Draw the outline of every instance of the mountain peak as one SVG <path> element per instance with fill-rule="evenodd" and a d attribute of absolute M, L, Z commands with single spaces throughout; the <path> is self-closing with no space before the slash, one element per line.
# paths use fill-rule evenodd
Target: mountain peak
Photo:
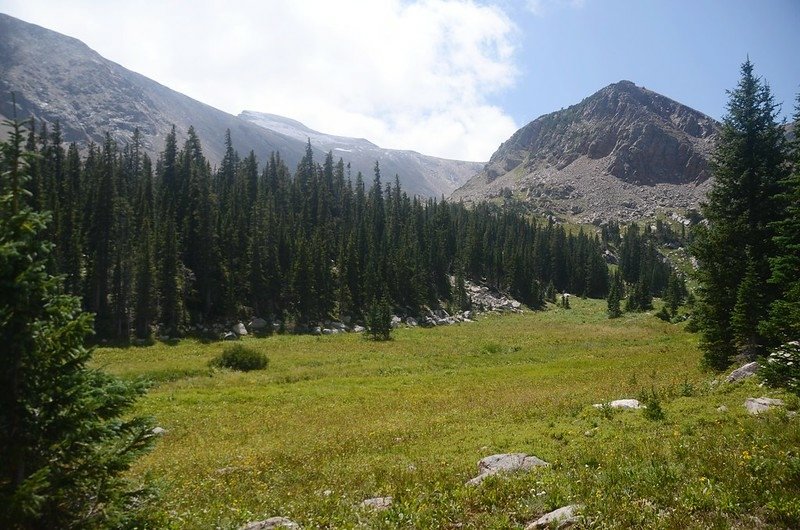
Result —
<path fill-rule="evenodd" d="M 704 194 L 710 174 L 708 162 L 719 124 L 707 116 L 658 93 L 637 86 L 631 81 L 623 80 L 607 86 L 568 108 L 541 116 L 519 130 L 494 153 L 483 172 L 453 194 L 456 199 L 478 200 L 515 191 L 547 210 L 575 215 L 585 220 L 604 218 L 634 218 L 658 208 L 686 208 L 696 206 Z"/>

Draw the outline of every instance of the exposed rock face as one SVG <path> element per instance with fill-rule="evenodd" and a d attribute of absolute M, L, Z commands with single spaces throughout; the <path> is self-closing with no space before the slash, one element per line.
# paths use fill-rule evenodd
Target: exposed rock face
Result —
<path fill-rule="evenodd" d="M 155 158 L 165 145 L 165 138 L 174 123 L 180 147 L 189 127 L 193 126 L 211 163 L 218 165 L 224 155 L 224 134 L 229 128 L 234 146 L 239 153 L 254 152 L 263 165 L 276 150 L 291 170 L 305 154 L 307 138 L 311 138 L 315 159 L 320 162 L 331 149 L 334 157 L 352 165 L 353 177 L 359 170 L 370 180 L 376 160 L 380 161 L 386 183 L 398 175 L 405 192 L 432 197 L 447 195 L 480 170 L 484 163 L 447 160 L 423 155 L 414 152 L 383 149 L 365 140 L 337 137 L 313 131 L 290 119 L 273 116 L 272 124 L 256 123 L 251 112 L 237 117 L 201 103 L 104 58 L 80 41 L 0 13 L 0 119 L 13 116 L 10 93 L 15 92 L 19 119 L 32 117 L 50 124 L 59 120 L 64 141 L 85 145 L 91 141 L 102 145 L 106 131 L 122 146 L 129 142 L 136 127 L 140 130 L 143 151 Z"/>
<path fill-rule="evenodd" d="M 379 161 L 382 174 L 385 180 L 391 179 L 398 174 L 405 190 L 413 194 L 437 197 L 449 194 L 483 169 L 484 162 L 471 162 L 443 159 L 405 150 L 384 149 L 363 138 L 353 138 L 330 135 L 313 130 L 294 120 L 276 115 L 251 111 L 243 111 L 239 117 L 272 131 L 305 142 L 310 139 L 312 145 L 325 152 L 331 151 L 336 159 L 340 157 L 351 163 L 351 170 L 354 175 L 360 170 L 368 179 L 373 175 L 374 162 Z"/>
<path fill-rule="evenodd" d="M 475 201 L 511 193 L 539 209 L 574 215 L 583 220 L 639 218 L 658 209 L 696 207 L 710 186 L 708 161 L 720 125 L 714 119 L 626 80 L 604 88 L 575 106 L 540 117 L 519 130 L 496 151 L 482 172 L 453 194 L 451 198 Z"/>
<path fill-rule="evenodd" d="M 213 163 L 219 163 L 224 153 L 223 139 L 226 129 L 230 129 L 233 142 L 238 151 L 245 153 L 253 150 L 261 160 L 266 160 L 271 151 L 279 151 L 291 168 L 305 154 L 305 143 L 258 127 L 246 121 L 192 99 L 102 57 L 80 41 L 0 13 L 0 116 L 12 116 L 9 92 L 14 91 L 17 101 L 17 115 L 21 120 L 31 116 L 52 124 L 59 119 L 65 141 L 85 144 L 90 141 L 102 144 L 106 132 L 123 145 L 129 142 L 135 128 L 139 128 L 144 150 L 153 156 L 164 148 L 165 138 L 173 123 L 181 143 L 189 126 L 193 125 L 203 144 L 204 152 Z"/>

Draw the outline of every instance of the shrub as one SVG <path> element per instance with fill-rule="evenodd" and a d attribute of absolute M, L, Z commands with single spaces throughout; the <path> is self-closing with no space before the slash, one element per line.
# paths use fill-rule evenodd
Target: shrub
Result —
<path fill-rule="evenodd" d="M 644 417 L 652 421 L 660 421 L 664 419 L 665 415 L 661 405 L 661 401 L 659 395 L 654 389 L 649 392 L 644 392 L 640 400 L 645 406 L 642 410 Z"/>
<path fill-rule="evenodd" d="M 671 318 L 671 317 L 666 305 L 665 305 L 654 315 L 657 317 L 662 320 L 666 322 L 670 322 Z"/>
<path fill-rule="evenodd" d="M 263 353 L 254 350 L 243 345 L 235 345 L 225 349 L 222 354 L 212 361 L 212 365 L 240 371 L 247 371 L 263 369 L 267 367 L 269 360 Z"/>
<path fill-rule="evenodd" d="M 489 342 L 484 344 L 481 348 L 481 353 L 486 354 L 498 354 L 502 352 L 503 348 L 499 343 L 493 342 Z"/>
<path fill-rule="evenodd" d="M 761 374 L 769 385 L 775 387 L 782 387 L 795 394 L 800 395 L 800 341 L 793 341 L 783 345 L 772 352 L 769 356 L 766 363 L 761 367 Z"/>

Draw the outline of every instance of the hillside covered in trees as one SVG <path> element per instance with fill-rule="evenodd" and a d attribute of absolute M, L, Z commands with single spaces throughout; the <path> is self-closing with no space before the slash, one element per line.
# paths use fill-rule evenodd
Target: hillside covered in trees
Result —
<path fill-rule="evenodd" d="M 572 234 L 553 222 L 541 222 L 485 204 L 470 210 L 459 204 L 407 196 L 397 180 L 384 184 L 377 162 L 371 185 L 330 154 L 322 161 L 314 160 L 311 145 L 293 173 L 276 152 L 261 166 L 252 152 L 242 158 L 234 148 L 229 135 L 225 138 L 225 156 L 219 167 L 211 168 L 193 128 L 183 146 L 178 146 L 174 129 L 168 134 L 164 149 L 155 162 L 143 153 L 138 132 L 123 146 L 108 136 L 103 145 L 92 145 L 82 154 L 74 144 L 64 149 L 58 125 L 52 130 L 31 125 L 26 149 L 36 153 L 29 199 L 38 210 L 55 212 L 47 237 L 56 244 L 50 268 L 65 277 L 66 290 L 82 296 L 85 309 L 94 313 L 97 338 L 123 342 L 159 335 L 178 336 L 192 330 L 200 330 L 217 320 L 255 316 L 278 320 L 299 329 L 327 318 L 361 318 L 373 302 L 386 301 L 399 313 L 416 314 L 424 307 L 462 306 L 463 279 L 470 279 L 507 292 L 536 308 L 547 290 L 604 298 L 608 289 L 608 275 L 600 238 L 583 232 Z"/>

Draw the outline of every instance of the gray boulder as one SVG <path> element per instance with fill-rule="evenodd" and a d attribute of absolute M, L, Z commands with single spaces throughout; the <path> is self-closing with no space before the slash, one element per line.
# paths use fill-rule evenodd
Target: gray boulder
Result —
<path fill-rule="evenodd" d="M 167 433 L 167 430 L 159 426 L 152 428 L 151 433 L 154 435 L 163 435 Z"/>
<path fill-rule="evenodd" d="M 248 335 L 248 332 L 245 326 L 242 322 L 239 322 L 233 326 L 232 331 L 235 333 L 240 336 L 244 336 Z"/>
<path fill-rule="evenodd" d="M 399 316 L 393 315 L 391 318 L 391 327 L 395 328 L 401 325 L 402 324 L 402 320 Z"/>
<path fill-rule="evenodd" d="M 784 405 L 783 401 L 779 399 L 762 397 L 758 398 L 747 398 L 744 405 L 748 412 L 752 415 L 757 415 L 763 412 L 770 410 L 771 408 Z"/>
<path fill-rule="evenodd" d="M 509 454 L 498 454 L 489 456 L 482 459 L 478 463 L 478 475 L 467 482 L 466 485 L 479 485 L 486 477 L 500 473 L 505 473 L 519 471 L 527 471 L 537 467 L 546 467 L 550 464 L 535 456 L 522 453 L 511 453 Z"/>
<path fill-rule="evenodd" d="M 365 329 L 363 326 L 359 325 L 354 325 L 352 331 L 356 333 L 361 333 L 365 331 Z"/>
<path fill-rule="evenodd" d="M 257 317 L 252 320 L 249 325 L 250 329 L 254 331 L 261 331 L 267 328 L 268 324 L 266 320 Z"/>
<path fill-rule="evenodd" d="M 594 404 L 593 406 L 596 408 L 601 408 L 607 406 L 612 408 L 631 409 L 635 409 L 646 408 L 638 400 L 634 399 L 621 399 L 612 401 L 606 404 Z"/>
<path fill-rule="evenodd" d="M 300 530 L 301 527 L 296 523 L 285 517 L 272 517 L 262 521 L 256 521 L 248 523 L 239 530 L 264 530 L 283 529 Z"/>
<path fill-rule="evenodd" d="M 575 504 L 577 505 L 570 505 L 559 508 L 544 515 L 535 521 L 527 525 L 525 530 L 534 530 L 542 528 L 551 528 L 554 526 L 559 529 L 566 528 L 578 522 L 577 512 L 581 510 L 584 506 Z"/>
<path fill-rule="evenodd" d="M 225 341 L 235 341 L 239 339 L 239 337 L 236 333 L 232 332 L 229 331 L 224 334 L 222 338 Z"/>
<path fill-rule="evenodd" d="M 367 499 L 360 503 L 360 508 L 368 508 L 377 511 L 383 511 L 388 509 L 392 506 L 393 499 L 390 495 L 385 497 L 378 497 Z"/>
<path fill-rule="evenodd" d="M 751 362 L 744 365 L 730 373 L 726 379 L 726 382 L 735 382 L 754 375 L 757 371 L 760 365 L 756 362 Z"/>
<path fill-rule="evenodd" d="M 411 327 L 415 327 L 418 326 L 418 323 L 416 319 L 412 317 L 408 317 L 406 320 L 406 324 Z"/>

